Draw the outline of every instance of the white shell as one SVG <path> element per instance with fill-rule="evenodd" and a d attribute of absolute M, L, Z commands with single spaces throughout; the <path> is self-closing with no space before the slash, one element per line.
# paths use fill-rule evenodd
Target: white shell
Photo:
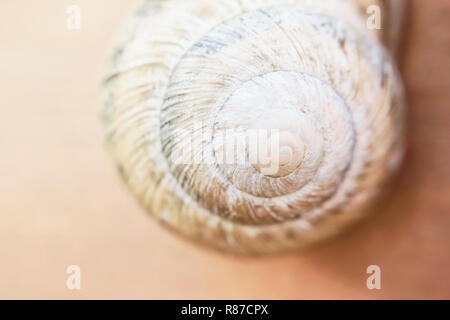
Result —
<path fill-rule="evenodd" d="M 366 22 L 355 4 L 363 6 L 364 1 L 326 0 L 177 0 L 157 1 L 148 1 L 128 25 L 117 47 L 104 87 L 106 100 L 103 115 L 108 146 L 128 186 L 150 213 L 170 228 L 187 237 L 226 251 L 259 254 L 303 247 L 334 234 L 362 214 L 390 175 L 399 166 L 403 151 L 403 104 L 402 85 L 389 53 L 381 43 L 382 33 L 376 34 L 366 28 Z M 276 153 L 271 153 L 264 163 L 252 158 L 254 141 L 273 143 L 277 137 Z M 232 147 L 236 149 L 229 160 L 229 131 L 250 140 Z M 262 132 L 257 141 L 249 138 L 254 132 Z"/>

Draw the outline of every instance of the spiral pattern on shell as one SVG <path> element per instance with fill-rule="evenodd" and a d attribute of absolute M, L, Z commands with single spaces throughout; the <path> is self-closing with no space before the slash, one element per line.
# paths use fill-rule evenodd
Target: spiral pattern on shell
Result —
<path fill-rule="evenodd" d="M 403 106 L 401 82 L 389 55 L 376 34 L 367 30 L 354 1 L 336 0 L 200 0 L 177 1 L 147 1 L 128 26 L 118 46 L 104 86 L 106 101 L 103 115 L 108 145 L 126 182 L 148 211 L 166 225 L 183 235 L 226 251 L 250 253 L 267 253 L 302 247 L 335 233 L 361 214 L 399 164 L 403 150 Z"/>

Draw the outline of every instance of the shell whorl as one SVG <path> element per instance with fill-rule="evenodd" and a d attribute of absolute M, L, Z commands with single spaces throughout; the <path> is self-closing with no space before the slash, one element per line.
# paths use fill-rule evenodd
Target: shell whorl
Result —
<path fill-rule="evenodd" d="M 363 213 L 368 202 L 377 195 L 384 182 L 399 164 L 403 150 L 402 134 L 403 120 L 402 86 L 390 56 L 375 34 L 366 29 L 354 1 L 336 0 L 206 0 L 184 1 L 169 0 L 147 2 L 128 26 L 118 46 L 105 85 L 104 119 L 108 146 L 128 185 L 149 212 L 178 233 L 226 251 L 253 253 L 267 253 L 302 247 L 332 234 Z"/>

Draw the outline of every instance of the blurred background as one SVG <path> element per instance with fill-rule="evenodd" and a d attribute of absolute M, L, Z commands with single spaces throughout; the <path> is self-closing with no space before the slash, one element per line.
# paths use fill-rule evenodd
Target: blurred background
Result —
<path fill-rule="evenodd" d="M 228 256 L 187 243 L 163 229 L 143 212 L 121 182 L 105 150 L 99 118 L 101 103 L 99 92 L 101 77 L 112 41 L 123 20 L 141 4 L 143 0 L 44 0 L 38 1 L 2 0 L 0 4 L 0 107 L 0 298 L 79 299 L 85 298 L 158 299 L 349 299 L 450 298 L 450 32 L 450 0 L 411 0 L 406 37 L 399 63 L 406 83 L 409 105 L 409 148 L 405 163 L 386 199 L 375 208 L 372 216 L 342 236 L 306 252 L 262 259 Z M 374 263 L 382 269 L 382 290 L 368 290 L 366 268 Z M 81 290 L 68 290 L 66 269 L 70 264 L 81 267 Z M 67 9 L 71 4 L 81 7 L 81 30 L 67 30 Z"/>

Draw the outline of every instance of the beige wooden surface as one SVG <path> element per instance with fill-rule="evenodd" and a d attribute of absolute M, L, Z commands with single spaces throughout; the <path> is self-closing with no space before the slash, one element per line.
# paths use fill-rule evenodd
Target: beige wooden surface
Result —
<path fill-rule="evenodd" d="M 410 105 L 409 150 L 405 164 L 388 196 L 374 211 L 374 215 L 343 236 L 306 253 L 262 259 L 226 256 L 191 245 L 165 231 L 144 214 L 122 184 L 103 148 L 102 134 L 98 119 L 99 104 L 98 88 L 108 46 L 122 20 L 140 4 L 141 0 L 44 0 L 40 1 L 2 0 L 0 6 L 0 82 L 1 86 L 0 151 L 0 298 L 143 298 L 206 299 L 381 298 L 450 298 L 450 0 L 411 0 L 411 13 L 401 67 L 405 77 Z M 78 4 L 82 10 L 82 30 L 70 32 L 66 28 L 66 9 L 69 4 Z M 366 287 L 366 268 L 373 263 L 382 267 L 382 291 L 369 291 Z M 66 287 L 66 267 L 73 264 L 82 268 L 82 289 L 70 292 Z"/>

